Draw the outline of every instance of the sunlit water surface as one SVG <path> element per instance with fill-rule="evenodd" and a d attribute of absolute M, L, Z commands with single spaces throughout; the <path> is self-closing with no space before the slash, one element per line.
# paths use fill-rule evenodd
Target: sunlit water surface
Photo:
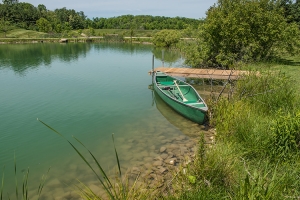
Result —
<path fill-rule="evenodd" d="M 91 162 L 90 157 L 72 136 L 77 138 L 93 152 L 105 169 L 113 173 L 116 168 L 116 160 L 113 147 L 112 133 L 114 133 L 116 147 L 124 170 L 133 166 L 137 163 L 146 162 L 147 158 L 157 156 L 159 148 L 170 139 L 170 141 L 183 135 L 189 136 L 190 133 L 199 131 L 196 125 L 173 112 L 162 101 L 158 106 L 154 94 L 148 87 L 151 83 L 151 78 L 148 74 L 152 66 L 152 55 L 155 55 L 155 67 L 162 66 L 179 66 L 183 63 L 179 55 L 164 51 L 164 62 L 162 62 L 161 51 L 145 45 L 113 44 L 21 44 L 17 45 L 0 45 L 0 167 L 5 167 L 4 189 L 6 197 L 9 193 L 11 199 L 15 198 L 14 156 L 16 161 L 18 184 L 22 183 L 23 176 L 29 167 L 29 186 L 30 194 L 34 197 L 42 176 L 51 167 L 43 193 L 43 199 L 49 199 L 73 191 L 77 179 L 87 184 L 93 181 L 95 177 L 65 139 L 56 134 L 37 120 L 38 118 L 59 132 L 78 147 Z"/>

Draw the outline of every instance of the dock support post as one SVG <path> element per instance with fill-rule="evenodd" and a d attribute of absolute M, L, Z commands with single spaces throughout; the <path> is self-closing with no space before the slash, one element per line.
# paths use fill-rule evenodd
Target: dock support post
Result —
<path fill-rule="evenodd" d="M 162 51 L 162 65 L 164 68 L 164 48 Z"/>
<path fill-rule="evenodd" d="M 152 74 L 154 71 L 154 53 L 152 56 Z"/>

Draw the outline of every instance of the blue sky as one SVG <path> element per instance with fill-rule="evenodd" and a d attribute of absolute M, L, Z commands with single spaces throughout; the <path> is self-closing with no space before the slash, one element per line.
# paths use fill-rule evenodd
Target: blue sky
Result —
<path fill-rule="evenodd" d="M 28 0 L 24 1 L 20 0 L 20 2 L 27 2 L 35 6 L 39 4 L 44 4 L 48 10 L 53 10 L 57 8 L 61 8 L 65 7 L 68 9 L 73 9 L 77 11 L 83 11 L 87 17 L 91 18 L 96 17 L 103 17 L 107 18 L 117 16 L 129 14 L 134 15 L 147 15 L 158 16 L 175 17 L 177 16 L 182 17 L 193 18 L 197 19 L 206 17 L 205 13 L 208 9 L 208 8 L 218 1 L 216 0 L 125 0 L 127 1 L 121 0 L 69 0 Z"/>

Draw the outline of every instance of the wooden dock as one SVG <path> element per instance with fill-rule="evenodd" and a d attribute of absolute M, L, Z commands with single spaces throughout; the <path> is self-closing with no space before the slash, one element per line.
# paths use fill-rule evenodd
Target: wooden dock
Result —
<path fill-rule="evenodd" d="M 240 76 L 244 74 L 249 74 L 249 72 L 247 71 L 233 70 L 229 70 L 209 69 L 189 68 L 179 68 L 163 67 L 159 67 L 154 69 L 154 71 L 159 71 L 164 72 L 172 76 L 176 76 L 190 78 L 195 78 L 212 79 L 225 80 L 230 78 L 232 80 L 236 80 Z"/>

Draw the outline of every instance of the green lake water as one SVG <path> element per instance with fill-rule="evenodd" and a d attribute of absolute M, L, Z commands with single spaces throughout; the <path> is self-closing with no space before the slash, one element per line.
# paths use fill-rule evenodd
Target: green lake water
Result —
<path fill-rule="evenodd" d="M 41 178 L 47 171 L 51 167 L 43 193 L 46 200 L 74 190 L 73 186 L 77 178 L 88 184 L 94 180 L 94 176 L 67 142 L 52 131 L 36 120 L 38 118 L 54 128 L 71 141 L 78 145 L 72 136 L 77 137 L 94 153 L 106 170 L 113 173 L 116 168 L 116 161 L 113 150 L 112 133 L 114 133 L 116 146 L 121 160 L 121 165 L 124 170 L 133 166 L 137 163 L 145 162 L 145 157 L 154 157 L 158 155 L 158 150 L 168 138 L 173 138 L 199 131 L 195 124 L 183 118 L 168 108 L 163 102 L 158 107 L 154 99 L 155 95 L 148 87 L 151 83 L 151 78 L 148 74 L 152 66 L 152 55 L 155 55 L 155 67 L 162 66 L 161 50 L 155 50 L 153 46 L 122 44 L 101 44 L 79 43 L 75 44 L 20 44 L 0 45 L 0 163 L 1 175 L 5 165 L 5 181 L 4 194 L 10 193 L 12 199 L 16 198 L 14 192 L 14 154 L 16 158 L 18 183 L 21 184 L 24 172 L 29 168 L 29 186 L 30 194 L 34 196 Z M 180 66 L 183 61 L 177 53 L 164 52 L 164 66 Z M 197 129 L 190 129 L 191 125 Z"/>

